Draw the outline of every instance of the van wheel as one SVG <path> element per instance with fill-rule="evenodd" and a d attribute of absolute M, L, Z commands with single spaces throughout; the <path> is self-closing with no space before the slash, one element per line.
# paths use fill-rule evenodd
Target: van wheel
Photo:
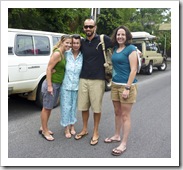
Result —
<path fill-rule="evenodd" d="M 42 108 L 43 104 L 42 91 L 41 93 L 42 84 L 45 79 L 41 80 L 39 84 L 37 89 L 36 100 L 35 102 L 38 107 L 41 108 Z"/>
<path fill-rule="evenodd" d="M 147 67 L 146 71 L 147 75 L 151 75 L 153 71 L 153 65 L 151 61 Z"/>
<path fill-rule="evenodd" d="M 158 67 L 158 70 L 161 71 L 165 71 L 167 67 L 167 62 L 164 60 L 161 66 Z"/>
<path fill-rule="evenodd" d="M 43 99 L 41 90 L 42 86 L 42 84 L 45 79 L 42 79 L 38 86 L 36 98 L 36 101 L 35 102 L 38 107 L 41 108 L 43 107 Z M 54 107 L 54 108 L 58 106 L 60 103 L 60 95 L 59 97 Z"/>

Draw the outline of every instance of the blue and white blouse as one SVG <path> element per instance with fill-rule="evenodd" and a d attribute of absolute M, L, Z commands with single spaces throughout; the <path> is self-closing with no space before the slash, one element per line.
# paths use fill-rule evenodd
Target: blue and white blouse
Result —
<path fill-rule="evenodd" d="M 65 52 L 66 64 L 65 70 L 65 74 L 64 79 L 62 83 L 62 87 L 63 89 L 72 90 L 78 90 L 79 80 L 81 70 L 83 62 L 83 56 L 80 52 L 76 58 L 75 60 L 73 53 L 72 54 L 72 50 L 69 50 Z"/>

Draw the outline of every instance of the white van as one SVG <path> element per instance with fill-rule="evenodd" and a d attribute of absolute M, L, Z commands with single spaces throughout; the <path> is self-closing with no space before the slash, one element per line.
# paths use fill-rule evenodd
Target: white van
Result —
<path fill-rule="evenodd" d="M 47 65 L 49 60 L 54 46 L 60 39 L 63 34 L 62 33 L 58 33 L 39 31 L 32 30 L 14 29 L 9 28 L 8 31 L 8 95 L 16 94 L 20 94 L 20 95 L 25 97 L 29 100 L 35 101 L 37 105 L 41 107 L 42 105 L 41 87 L 43 81 L 46 77 L 46 71 Z"/>

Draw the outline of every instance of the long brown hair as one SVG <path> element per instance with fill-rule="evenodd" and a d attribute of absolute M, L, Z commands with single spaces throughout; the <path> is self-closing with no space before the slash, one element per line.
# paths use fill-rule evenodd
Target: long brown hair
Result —
<path fill-rule="evenodd" d="M 119 29 L 124 29 L 126 33 L 126 40 L 125 45 L 127 45 L 131 44 L 132 40 L 132 35 L 130 31 L 127 27 L 123 26 L 120 26 L 116 28 L 113 33 L 111 37 L 111 39 L 113 46 L 118 46 L 118 44 L 116 38 L 117 33 Z"/>

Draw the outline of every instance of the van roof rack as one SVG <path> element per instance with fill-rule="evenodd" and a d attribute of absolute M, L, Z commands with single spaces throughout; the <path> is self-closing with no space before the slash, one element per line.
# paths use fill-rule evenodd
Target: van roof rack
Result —
<path fill-rule="evenodd" d="M 144 31 L 140 32 L 131 32 L 133 40 L 134 39 L 142 39 L 147 40 L 154 39 L 157 37 L 153 35 L 152 35 L 147 32 L 142 32 Z"/>

